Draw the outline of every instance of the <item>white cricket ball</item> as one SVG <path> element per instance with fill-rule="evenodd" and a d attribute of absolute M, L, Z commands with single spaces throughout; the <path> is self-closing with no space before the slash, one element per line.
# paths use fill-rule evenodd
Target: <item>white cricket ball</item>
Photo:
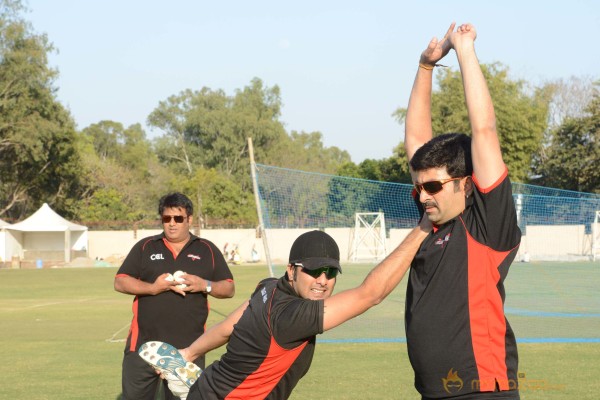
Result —
<path fill-rule="evenodd" d="M 186 274 L 184 271 L 178 270 L 173 275 L 174 280 L 177 282 L 183 282 L 184 280 L 182 277 L 182 275 Z M 184 283 L 179 284 L 181 285 L 177 285 L 177 287 L 182 289 L 187 287 L 188 286 Z"/>

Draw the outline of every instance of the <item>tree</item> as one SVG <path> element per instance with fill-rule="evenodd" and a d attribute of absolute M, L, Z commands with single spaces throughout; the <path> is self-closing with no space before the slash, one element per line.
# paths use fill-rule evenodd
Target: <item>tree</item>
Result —
<path fill-rule="evenodd" d="M 141 176 L 145 175 L 148 169 L 148 162 L 156 159 L 155 154 L 150 143 L 146 138 L 145 133 L 140 124 L 134 124 L 125 129 L 121 123 L 113 121 L 104 120 L 84 128 L 81 133 L 92 144 L 95 155 L 102 161 L 112 160 L 125 167 L 132 170 L 137 174 Z"/>
<path fill-rule="evenodd" d="M 524 81 L 508 79 L 508 68 L 498 63 L 482 65 L 482 70 L 488 85 L 495 109 L 499 137 L 505 162 L 514 181 L 526 181 L 531 173 L 532 155 L 539 150 L 547 124 L 548 108 L 552 93 L 551 88 L 546 86 L 530 88 Z M 432 93 L 432 124 L 434 135 L 451 132 L 462 132 L 470 134 L 470 126 L 464 98 L 464 94 L 460 72 L 449 69 L 441 69 L 436 78 L 438 89 Z M 406 109 L 399 109 L 394 114 L 399 121 L 403 121 Z"/>
<path fill-rule="evenodd" d="M 243 192 L 241 187 L 224 174 L 213 169 L 197 168 L 195 174 L 187 179 L 174 179 L 171 186 L 176 190 L 186 194 L 190 199 L 195 200 L 195 210 L 196 220 L 204 227 L 218 225 L 255 226 L 257 220 L 252 192 Z"/>
<path fill-rule="evenodd" d="M 351 163 L 351 158 L 348 152 L 342 150 L 335 146 L 329 147 L 324 146 L 323 141 L 323 136 L 321 132 L 310 132 L 312 133 L 292 131 L 289 136 L 277 142 L 269 153 L 268 159 L 262 162 L 286 168 L 299 169 L 310 172 L 317 172 L 329 174 L 335 174 L 339 167 L 345 163 Z"/>
<path fill-rule="evenodd" d="M 79 178 L 80 160 L 75 148 L 76 137 L 74 124 L 68 112 L 56 99 L 53 83 L 57 73 L 48 66 L 47 55 L 53 48 L 45 35 L 35 34 L 29 24 L 19 16 L 25 9 L 20 1 L 1 0 L 0 5 L 0 176 L 0 216 L 18 219 L 36 209 L 44 202 L 51 204 L 57 211 L 71 217 L 82 189 Z"/>
<path fill-rule="evenodd" d="M 89 137 L 90 141 L 93 146 L 94 151 L 100 160 L 114 159 L 119 149 L 119 139 L 123 131 L 123 127 L 121 123 L 110 121 L 100 121 L 99 123 L 93 124 L 81 130 L 83 135 Z"/>
<path fill-rule="evenodd" d="M 593 97 L 594 91 L 594 85 L 591 77 L 579 77 L 571 76 L 568 81 L 561 79 L 546 83 L 546 88 L 551 94 L 551 100 L 549 106 L 548 122 L 539 151 L 533 155 L 532 165 L 534 170 L 540 171 L 548 160 L 547 150 L 553 140 L 553 136 L 564 121 L 568 118 L 579 118 L 586 115 L 586 111 Z"/>
<path fill-rule="evenodd" d="M 88 224 L 101 223 L 103 229 L 111 226 L 106 224 L 115 221 L 121 222 L 128 220 L 129 206 L 125 198 L 119 190 L 111 187 L 97 189 L 85 202 L 85 206 L 80 208 L 79 217 Z"/>
<path fill-rule="evenodd" d="M 187 178 L 186 183 L 179 183 L 178 187 L 193 198 L 198 198 L 197 204 L 207 220 L 215 218 L 241 224 L 256 220 L 250 177 L 250 166 L 246 138 L 252 137 L 256 162 L 310 171 L 334 174 L 341 163 L 350 161 L 350 154 L 335 147 L 324 147 L 321 132 L 287 134 L 280 119 L 281 100 L 278 86 L 267 87 L 256 77 L 245 88 L 235 91 L 235 96 L 228 96 L 221 90 L 213 90 L 205 87 L 199 91 L 187 90 L 160 103 L 148 118 L 149 124 L 162 130 L 165 134 L 154 142 L 161 161 L 176 174 L 184 174 Z M 307 200 L 307 208 L 312 203 Z"/>
<path fill-rule="evenodd" d="M 409 170 L 408 162 L 403 143 L 402 142 L 394 148 L 394 156 L 381 160 L 367 159 L 356 165 L 350 162 L 346 162 L 339 167 L 337 171 L 337 175 L 363 179 L 410 184 L 412 182 Z"/>
<path fill-rule="evenodd" d="M 552 135 L 552 141 L 546 150 L 547 158 L 546 162 L 539 166 L 540 181 L 542 185 L 570 190 L 587 192 L 600 193 L 600 133 L 600 82 L 596 82 L 595 91 L 592 99 L 585 110 L 584 115 L 576 118 L 572 117 L 567 117 Z"/>
<path fill-rule="evenodd" d="M 206 87 L 198 91 L 187 90 L 160 103 L 147 119 L 150 125 L 163 130 L 165 136 L 157 142 L 157 147 L 162 149 L 161 160 L 173 166 L 180 165 L 187 175 L 192 176 L 197 168 L 213 168 L 231 178 L 246 190 L 250 189 L 247 137 L 253 137 L 257 159 L 267 159 L 270 149 L 286 136 L 283 124 L 279 121 L 281 102 L 278 87 L 265 87 L 260 79 L 254 78 L 248 87 L 237 91 L 234 97 L 227 96 L 222 90 L 214 91 Z"/>
<path fill-rule="evenodd" d="M 593 98 L 595 89 L 594 83 L 592 77 L 586 76 L 579 77 L 575 76 L 571 76 L 568 80 L 560 79 L 545 84 L 551 91 L 551 101 L 549 105 L 549 119 L 548 123 L 550 130 L 553 130 L 562 124 L 567 117 L 578 118 L 585 116 L 589 109 L 589 105 Z"/>
<path fill-rule="evenodd" d="M 104 224 L 109 222 L 114 226 L 146 220 L 154 221 L 156 217 L 156 203 L 159 197 L 172 189 L 173 175 L 159 163 L 155 153 L 140 124 L 135 124 L 125 128 L 118 122 L 105 120 L 91 125 L 83 129 L 79 137 L 79 150 L 83 160 L 83 168 L 81 172 L 87 184 L 87 190 L 79 203 L 78 213 L 85 222 L 91 225 L 95 223 Z M 118 202 L 119 206 L 114 205 Z"/>
<path fill-rule="evenodd" d="M 193 98 L 199 94 L 187 89 L 176 96 L 171 96 L 165 101 L 161 101 L 158 106 L 148 117 L 148 125 L 161 129 L 165 135 L 157 141 L 156 146 L 159 151 L 161 161 L 169 165 L 179 166 L 187 175 L 192 175 L 194 171 L 192 158 L 193 156 L 190 152 L 188 140 L 186 138 L 186 132 L 188 128 L 188 115 L 191 111 Z"/>

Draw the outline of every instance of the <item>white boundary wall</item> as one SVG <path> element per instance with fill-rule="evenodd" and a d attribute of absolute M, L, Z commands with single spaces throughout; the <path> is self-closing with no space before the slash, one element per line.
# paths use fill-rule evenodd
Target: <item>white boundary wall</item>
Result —
<path fill-rule="evenodd" d="M 528 257 L 532 260 L 556 260 L 567 261 L 581 259 L 591 259 L 592 253 L 592 239 L 591 234 L 585 234 L 585 225 L 539 225 L 537 226 L 526 226 L 526 235 L 523 235 L 519 252 L 522 258 Z"/>
<path fill-rule="evenodd" d="M 591 259 L 591 234 L 586 234 L 584 225 L 554 226 L 528 226 L 522 240 L 517 262 L 527 259 L 533 261 L 563 261 L 586 260 Z M 96 259 L 115 260 L 124 258 L 135 243 L 145 237 L 161 233 L 161 230 L 139 230 L 134 237 L 134 231 L 88 231 L 89 245 L 89 258 Z M 200 236 L 213 242 L 219 249 L 223 250 L 225 243 L 229 243 L 228 250 L 238 247 L 239 253 L 243 261 L 250 260 L 252 247 L 258 251 L 261 262 L 265 262 L 264 251 L 262 239 L 256 237 L 256 229 L 221 229 L 215 230 L 203 229 Z M 288 260 L 289 250 L 294 240 L 301 234 L 311 229 L 267 229 L 266 233 L 269 244 L 271 257 L 274 264 L 285 264 Z M 340 248 L 340 254 L 343 262 L 348 262 L 347 258 L 351 244 L 352 228 L 333 228 L 324 230 L 335 239 Z M 387 241 L 388 254 L 404 239 L 411 229 L 390 229 Z"/>

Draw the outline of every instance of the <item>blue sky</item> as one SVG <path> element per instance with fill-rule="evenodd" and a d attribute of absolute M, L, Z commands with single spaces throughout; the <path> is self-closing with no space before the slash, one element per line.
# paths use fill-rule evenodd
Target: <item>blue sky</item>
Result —
<path fill-rule="evenodd" d="M 481 63 L 501 62 L 510 68 L 512 78 L 526 80 L 536 84 L 572 76 L 600 78 L 600 4 L 597 0 L 543 1 L 512 0 L 496 1 L 345 1 L 305 0 L 301 2 L 268 1 L 140 0 L 29 0 L 27 18 L 38 33 L 46 33 L 59 52 L 50 56 L 50 64 L 60 70 L 58 98 L 71 112 L 80 129 L 106 118 L 125 124 L 144 123 L 159 101 L 186 89 L 222 89 L 229 95 L 249 84 L 257 76 L 268 86 L 279 85 L 283 103 L 282 118 L 287 131 L 321 131 L 325 146 L 335 146 L 348 151 L 357 163 L 367 158 L 382 159 L 392 155 L 392 149 L 403 139 L 403 128 L 390 116 L 397 107 L 406 107 L 420 53 L 433 36 L 442 36 L 452 21 L 474 23 L 478 32 L 476 48 Z M 457 67 L 455 56 L 452 52 L 445 60 L 447 65 Z M 153 137 L 162 133 L 147 129 L 148 136 Z"/>

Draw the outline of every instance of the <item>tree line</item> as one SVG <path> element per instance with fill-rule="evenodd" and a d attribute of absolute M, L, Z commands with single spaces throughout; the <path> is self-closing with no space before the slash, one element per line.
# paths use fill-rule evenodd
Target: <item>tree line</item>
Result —
<path fill-rule="evenodd" d="M 367 159 L 357 164 L 352 161 L 348 152 L 335 146 L 324 147 L 322 132 L 287 131 L 281 119 L 282 97 L 278 86 L 267 86 L 257 77 L 232 94 L 213 88 L 186 89 L 160 102 L 147 118 L 146 124 L 163 134 L 150 140 L 140 123 L 126 126 L 116 121 L 104 120 L 78 130 L 70 113 L 57 99 L 55 82 L 58 72 L 48 65 L 48 54 L 56 50 L 45 34 L 39 34 L 23 16 L 25 9 L 20 0 L 0 0 L 0 218 L 15 222 L 29 215 L 45 202 L 66 218 L 102 229 L 157 225 L 157 199 L 168 191 L 182 191 L 194 201 L 197 215 L 204 226 L 255 226 L 257 221 L 250 177 L 247 138 L 253 138 L 256 162 L 301 170 L 391 182 L 411 183 L 403 142 L 398 143 L 390 157 L 381 160 Z M 495 106 L 503 154 L 513 180 L 564 189 L 600 193 L 600 84 L 589 77 L 575 77 L 534 86 L 525 81 L 510 79 L 508 66 L 495 63 L 482 66 Z M 438 71 L 432 101 L 433 133 L 470 132 L 459 72 L 449 67 Z M 402 124 L 407 110 L 399 107 L 392 115 Z"/>

